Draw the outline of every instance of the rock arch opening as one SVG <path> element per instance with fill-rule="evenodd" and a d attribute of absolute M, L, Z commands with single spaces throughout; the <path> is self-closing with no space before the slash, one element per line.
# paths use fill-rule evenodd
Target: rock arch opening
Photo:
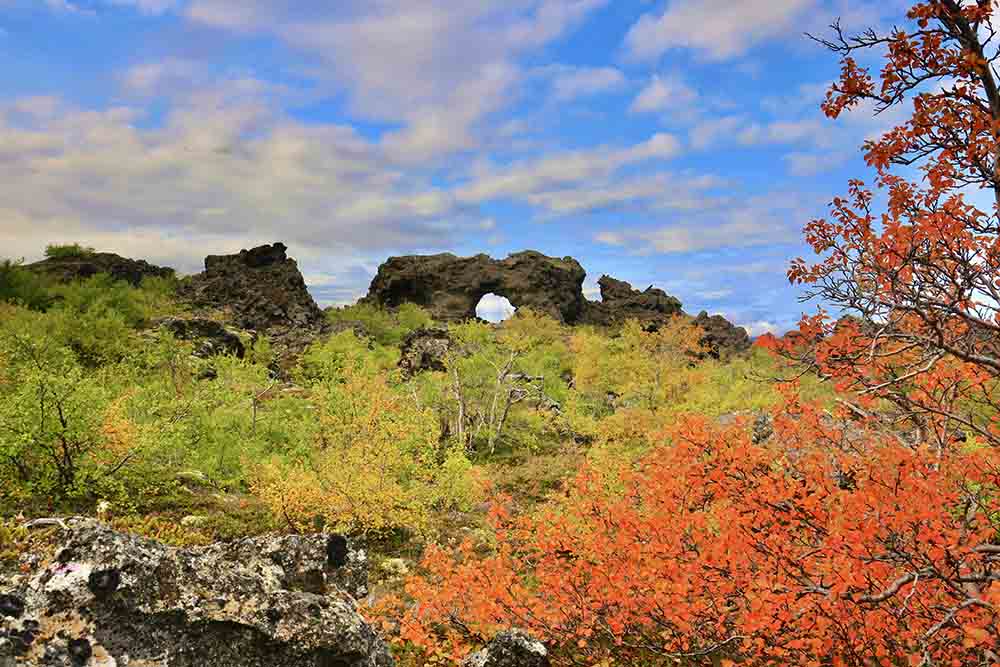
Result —
<path fill-rule="evenodd" d="M 491 292 L 482 296 L 475 307 L 476 316 L 489 322 L 496 323 L 501 322 L 508 319 L 514 315 L 516 308 L 506 297 Z"/>

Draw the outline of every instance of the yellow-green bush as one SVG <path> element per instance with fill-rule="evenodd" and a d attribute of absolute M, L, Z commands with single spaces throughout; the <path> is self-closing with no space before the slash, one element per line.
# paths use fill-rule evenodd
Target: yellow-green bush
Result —
<path fill-rule="evenodd" d="M 371 304 L 361 303 L 327 310 L 327 318 L 332 323 L 358 323 L 371 338 L 381 345 L 390 346 L 398 346 L 406 335 L 414 330 L 432 325 L 433 321 L 428 312 L 416 304 L 406 303 L 394 311 L 383 309 Z"/>
<path fill-rule="evenodd" d="M 273 457 L 254 468 L 253 492 L 281 519 L 300 531 L 316 525 L 317 518 L 335 529 L 376 534 L 402 527 L 421 533 L 428 529 L 430 512 L 437 508 L 466 505 L 474 500 L 474 486 L 468 479 L 471 467 L 460 450 L 442 446 L 437 416 L 430 410 L 418 408 L 408 395 L 392 390 L 384 374 L 371 374 L 348 366 L 341 382 L 329 382 L 315 387 L 320 428 L 313 446 L 296 457 Z"/>

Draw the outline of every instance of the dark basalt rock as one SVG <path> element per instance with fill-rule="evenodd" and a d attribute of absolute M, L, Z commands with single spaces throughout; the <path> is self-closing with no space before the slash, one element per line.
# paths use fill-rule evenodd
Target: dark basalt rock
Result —
<path fill-rule="evenodd" d="M 582 287 L 586 272 L 573 257 L 553 258 L 531 250 L 511 255 L 503 260 L 495 260 L 484 254 L 463 258 L 450 254 L 392 257 L 380 266 L 363 302 L 391 309 L 408 302 L 423 306 L 437 321 L 450 322 L 475 318 L 475 309 L 480 299 L 488 292 L 504 296 L 517 308 L 526 307 L 551 316 L 567 324 L 619 325 L 633 318 L 652 330 L 683 312 L 681 301 L 652 286 L 643 291 L 636 290 L 628 283 L 605 275 L 599 280 L 602 302 L 591 302 L 584 298 Z M 442 356 L 447 350 L 444 337 L 418 332 L 404 344 L 400 365 L 405 374 L 443 369 Z M 720 316 L 703 314 L 693 320 L 705 330 L 704 342 L 713 356 L 747 350 L 751 344 L 746 331 L 733 325 Z"/>
<path fill-rule="evenodd" d="M 150 540 L 120 533 L 93 520 L 71 519 L 60 538 L 59 553 L 66 557 L 41 561 L 40 569 L 24 574 L 0 575 L 0 582 L 10 614 L 0 617 L 0 665 L 83 665 L 101 667 L 130 664 L 158 667 L 388 667 L 393 663 L 386 646 L 358 612 L 354 595 L 367 595 L 364 555 L 343 538 L 329 535 L 265 536 L 189 549 L 172 548 Z M 336 546 L 336 568 L 328 553 L 333 542 Z"/>
<path fill-rule="evenodd" d="M 747 351 L 751 346 L 751 341 L 746 329 L 734 325 L 720 315 L 709 316 L 706 311 L 702 311 L 694 320 L 694 324 L 702 328 L 705 333 L 701 341 L 708 350 L 709 355 L 716 358 L 729 354 Z"/>
<path fill-rule="evenodd" d="M 119 570 L 115 569 L 93 570 L 88 578 L 88 587 L 93 594 L 98 598 L 104 598 L 109 596 L 116 591 L 121 582 L 121 574 Z"/>
<path fill-rule="evenodd" d="M 174 275 L 174 269 L 154 265 L 142 260 L 134 260 L 111 253 L 90 253 L 73 257 L 57 258 L 50 258 L 31 264 L 26 267 L 61 283 L 87 279 L 97 274 L 108 274 L 115 280 L 125 281 L 137 287 L 147 276 L 169 278 Z"/>
<path fill-rule="evenodd" d="M 67 651 L 71 660 L 74 665 L 85 665 L 93 655 L 93 649 L 88 639 L 78 638 L 69 641 Z"/>
<path fill-rule="evenodd" d="M 408 378 L 422 372 L 431 371 L 442 372 L 446 370 L 445 359 L 451 347 L 451 338 L 449 333 L 446 329 L 436 328 L 422 328 L 411 333 L 402 341 L 400 359 L 398 365 L 404 376 Z"/>
<path fill-rule="evenodd" d="M 476 318 L 476 305 L 485 294 L 492 293 L 506 297 L 515 307 L 527 307 L 567 323 L 575 323 L 582 317 L 587 305 L 581 289 L 586 273 L 574 258 L 553 258 L 534 251 L 524 251 L 497 261 L 484 254 L 463 258 L 451 254 L 393 257 L 380 266 L 364 301 L 384 307 L 395 308 L 408 301 L 426 308 L 436 320 L 446 322 Z"/>
<path fill-rule="evenodd" d="M 660 289 L 651 286 L 644 291 L 635 290 L 629 283 L 605 275 L 598 281 L 603 301 L 588 304 L 586 321 L 591 324 L 602 325 L 619 324 L 631 318 L 653 326 L 666 322 L 683 311 L 681 302 Z"/>
<path fill-rule="evenodd" d="M 174 337 L 180 340 L 193 341 L 197 343 L 194 354 L 200 357 L 206 358 L 222 354 L 235 356 L 241 359 L 246 355 L 246 347 L 238 332 L 218 321 L 205 318 L 169 318 L 160 322 L 160 326 L 171 333 Z"/>
<path fill-rule="evenodd" d="M 548 667 L 550 663 L 547 650 L 543 644 L 521 630 L 514 629 L 499 633 L 489 644 L 481 650 L 468 656 L 462 663 L 462 667 Z"/>
<path fill-rule="evenodd" d="M 205 260 L 205 271 L 186 280 L 181 294 L 197 308 L 219 310 L 237 327 L 262 332 L 286 332 L 290 329 L 318 329 L 324 321 L 323 314 L 311 296 L 295 261 L 286 255 L 286 246 L 280 243 L 245 250 L 233 255 L 208 256 Z"/>
<path fill-rule="evenodd" d="M 327 542 L 327 559 L 330 566 L 334 568 L 340 568 L 347 564 L 348 560 L 349 552 L 347 539 L 341 535 L 331 535 Z"/>
<path fill-rule="evenodd" d="M 15 596 L 14 595 L 0 595 L 0 617 L 20 618 L 23 614 L 25 606 L 24 600 Z"/>

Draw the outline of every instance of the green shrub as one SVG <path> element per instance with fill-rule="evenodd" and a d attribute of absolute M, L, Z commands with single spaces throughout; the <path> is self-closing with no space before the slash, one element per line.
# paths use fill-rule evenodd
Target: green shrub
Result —
<path fill-rule="evenodd" d="M 45 257 L 52 259 L 61 259 L 85 257 L 92 255 L 97 251 L 91 247 L 82 246 L 78 243 L 70 244 L 50 244 L 45 247 Z"/>
<path fill-rule="evenodd" d="M 398 350 L 361 339 L 351 330 L 346 330 L 313 345 L 302 355 L 295 373 L 298 380 L 306 384 L 342 378 L 347 370 L 364 368 L 371 372 L 393 369 L 398 361 L 399 354 Z"/>
<path fill-rule="evenodd" d="M 350 323 L 359 323 L 367 334 L 379 344 L 386 346 L 399 346 L 406 335 L 417 329 L 432 325 L 433 321 L 429 314 L 422 307 L 409 303 L 403 304 L 395 311 L 389 311 L 370 304 L 362 303 L 333 309 L 327 311 L 328 320 L 333 324 Z"/>
<path fill-rule="evenodd" d="M 23 267 L 21 262 L 15 262 L 11 260 L 4 260 L 0 265 L 0 301 L 17 304 L 36 310 L 45 310 L 52 302 L 52 296 L 49 291 L 47 281 L 36 273 Z"/>
<path fill-rule="evenodd" d="M 104 414 L 113 397 L 114 377 L 108 373 L 88 374 L 68 348 L 59 345 L 51 336 L 27 334 L 5 327 L 0 332 L 0 430 L 5 435 L 0 441 L 0 464 L 5 470 L 2 476 L 26 486 L 36 493 L 56 492 L 60 495 L 72 495 L 84 490 L 90 478 L 102 474 L 100 451 L 105 443 L 101 428 Z"/>

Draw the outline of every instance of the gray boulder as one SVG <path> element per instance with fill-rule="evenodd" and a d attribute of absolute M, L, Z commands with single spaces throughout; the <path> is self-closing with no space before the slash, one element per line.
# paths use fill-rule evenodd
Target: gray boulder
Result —
<path fill-rule="evenodd" d="M 117 532 L 91 519 L 69 520 L 54 557 L 29 574 L 0 577 L 0 667 L 15 664 L 45 665 L 185 667 L 389 667 L 393 663 L 386 646 L 357 611 L 355 599 L 346 591 L 365 593 L 364 554 L 353 550 L 345 538 L 333 535 L 267 536 L 189 549 L 170 548 L 157 542 Z"/>
<path fill-rule="evenodd" d="M 543 644 L 519 629 L 512 629 L 500 633 L 488 644 L 481 650 L 468 656 L 462 663 L 462 667 L 548 667 L 550 663 L 547 649 Z"/>

